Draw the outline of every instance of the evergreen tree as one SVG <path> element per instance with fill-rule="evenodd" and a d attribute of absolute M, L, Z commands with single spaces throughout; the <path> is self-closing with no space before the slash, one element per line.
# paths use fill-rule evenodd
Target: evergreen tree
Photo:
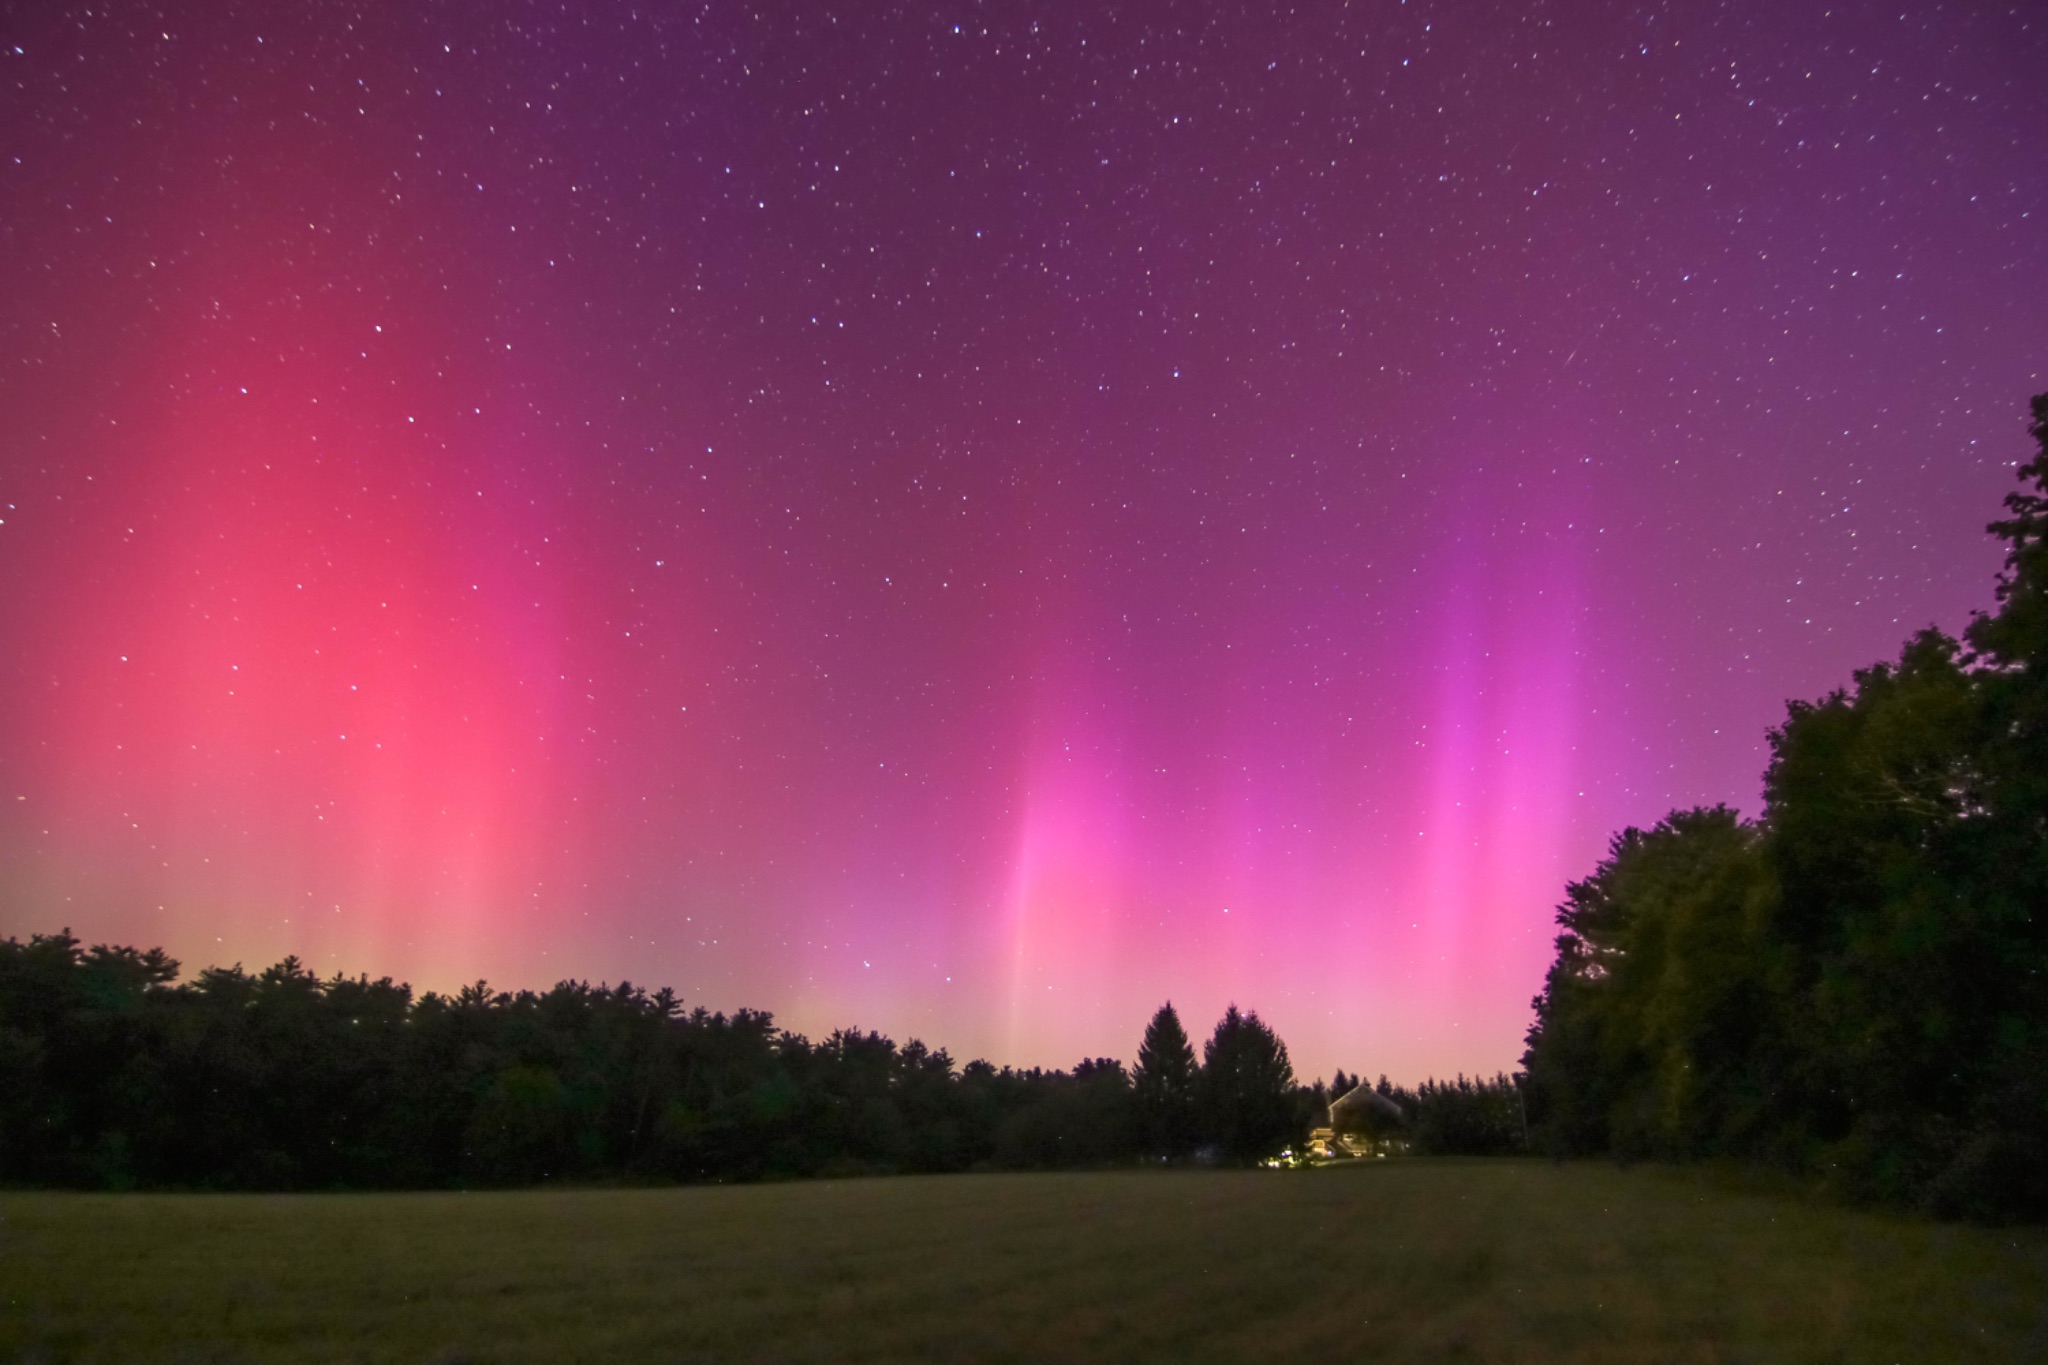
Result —
<path fill-rule="evenodd" d="M 1252 1012 L 1242 1012 L 1232 1003 L 1205 1047 L 1199 1094 L 1203 1136 L 1218 1147 L 1226 1160 L 1247 1164 L 1274 1153 L 1297 1136 L 1298 1116 L 1290 1097 L 1295 1081 L 1285 1044 Z"/>
<path fill-rule="evenodd" d="M 1501 1156 L 1524 1151 L 1519 1093 L 1513 1079 L 1499 1073 L 1490 1080 L 1459 1077 L 1453 1082 L 1426 1080 L 1413 1096 L 1412 1119 L 1408 1132 L 1413 1151 L 1434 1155 Z"/>
<path fill-rule="evenodd" d="M 1170 1001 L 1160 1007 L 1145 1029 L 1132 1079 L 1141 1140 L 1148 1154 L 1174 1159 L 1185 1157 L 1195 1147 L 1198 1068 L 1191 1042 Z"/>

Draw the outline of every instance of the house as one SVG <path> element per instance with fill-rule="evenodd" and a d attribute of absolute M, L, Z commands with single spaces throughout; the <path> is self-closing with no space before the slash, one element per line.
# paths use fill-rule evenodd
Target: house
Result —
<path fill-rule="evenodd" d="M 1363 1157 L 1382 1157 L 1405 1148 L 1406 1115 L 1393 1100 L 1362 1083 L 1329 1104 L 1329 1125 L 1312 1131 L 1308 1145 L 1311 1156 L 1324 1160 Z"/>

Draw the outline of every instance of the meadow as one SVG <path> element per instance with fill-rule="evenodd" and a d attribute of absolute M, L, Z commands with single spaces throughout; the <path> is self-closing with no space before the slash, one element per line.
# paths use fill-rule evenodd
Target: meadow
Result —
<path fill-rule="evenodd" d="M 1595 1164 L 1452 1160 L 1393 1161 L 1303 1172 L 1180 1172 L 972 1175 L 660 1189 L 557 1189 L 486 1193 L 232 1195 L 0 1193 L 0 1357 L 29 1361 L 530 1361 L 1163 1360 L 1866 1361 L 2048 1358 L 2048 1232 L 1920 1222 L 1739 1189 L 1694 1173 Z"/>

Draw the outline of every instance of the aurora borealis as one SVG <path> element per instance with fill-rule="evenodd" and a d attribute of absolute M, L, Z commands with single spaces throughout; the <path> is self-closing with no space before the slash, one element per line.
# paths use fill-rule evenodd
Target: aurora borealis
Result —
<path fill-rule="evenodd" d="M 321 972 L 538 987 L 565 976 L 674 985 L 690 1005 L 762 1007 L 799 1032 L 855 1024 L 1022 1066 L 1132 1053 L 1148 1013 L 1170 996 L 1196 1031 L 1235 999 L 1275 1025 L 1303 1074 L 1488 1072 L 1513 1064 L 1552 943 L 1552 907 L 1618 828 L 1700 802 L 1755 808 L 1767 726 L 1931 622 L 1952 630 L 1990 602 L 2000 549 L 1983 532 L 2025 451 L 2023 400 L 2048 386 L 2048 24 L 2034 7 L 1370 3 L 1261 14 L 1196 5 L 171 7 L 14 8 L 0 37 L 0 930 L 165 946 L 188 967 L 299 955 Z"/>

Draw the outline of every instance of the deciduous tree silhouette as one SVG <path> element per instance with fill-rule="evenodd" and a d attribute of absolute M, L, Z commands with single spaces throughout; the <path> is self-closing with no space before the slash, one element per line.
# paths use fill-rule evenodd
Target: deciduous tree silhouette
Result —
<path fill-rule="evenodd" d="M 1850 685 L 1814 702 L 1794 701 L 1772 735 L 1762 818 L 1747 825 L 1726 810 L 1679 812 L 1649 832 L 1624 831 L 1593 876 L 1568 888 L 1558 945 L 1526 1053 L 1532 1132 L 1551 1150 L 1737 1156 L 1806 1171 L 1857 1197 L 1991 1219 L 2048 1217 L 2048 780 L 2048 393 L 2030 400 L 2036 453 L 1991 531 L 2009 546 L 1995 612 L 1974 618 L 1961 643 L 1931 628 L 1909 639 L 1897 660 L 1856 671 Z"/>

